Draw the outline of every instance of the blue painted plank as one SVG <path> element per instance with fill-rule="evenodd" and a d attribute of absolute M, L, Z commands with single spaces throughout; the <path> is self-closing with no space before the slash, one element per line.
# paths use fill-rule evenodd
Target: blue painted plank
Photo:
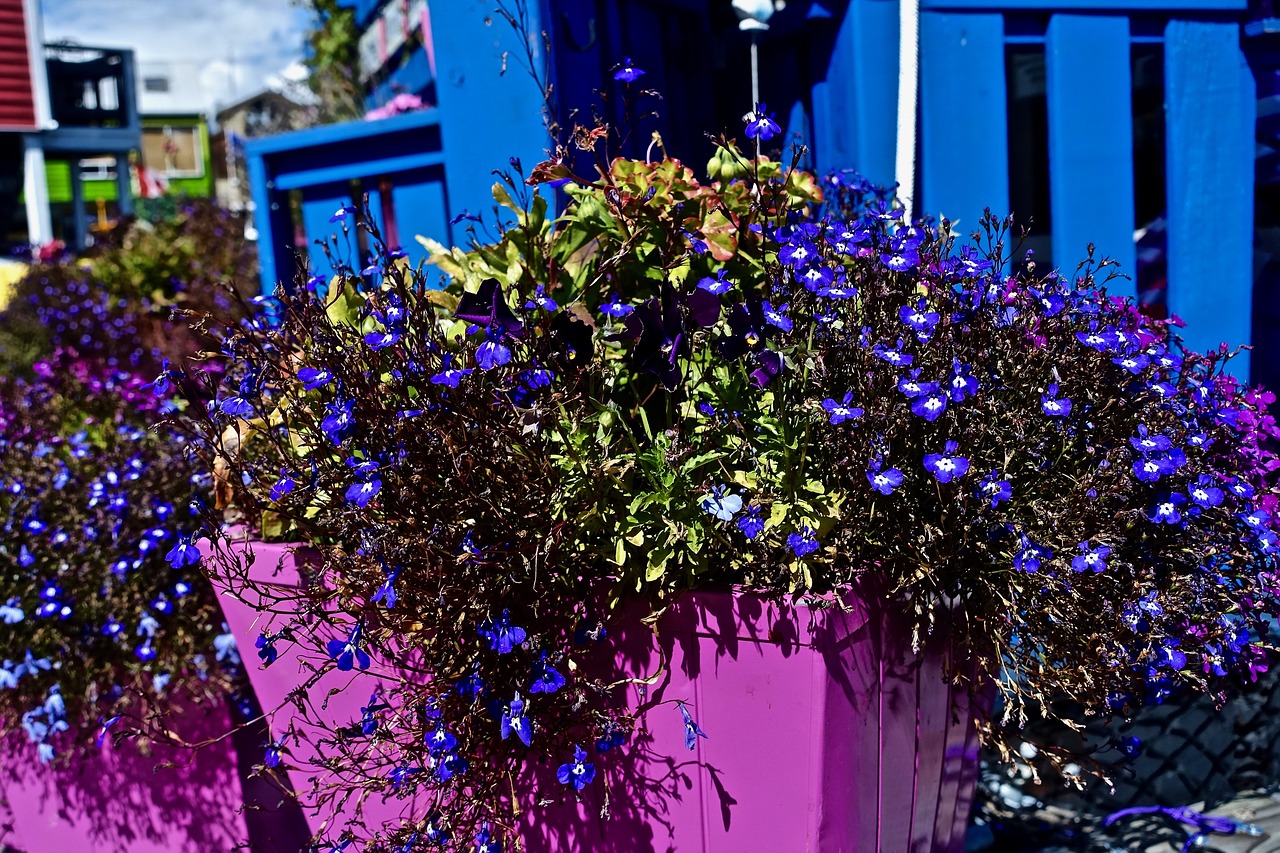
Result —
<path fill-rule="evenodd" d="M 295 171 L 284 171 L 286 161 L 273 164 L 277 170 L 274 180 L 275 187 L 280 190 L 296 189 L 311 185 L 346 180 L 366 178 L 370 176 L 441 165 L 444 161 L 444 155 L 437 151 L 425 151 L 414 155 L 343 162 L 339 160 L 329 166 Z"/>
<path fill-rule="evenodd" d="M 1168 228 L 1168 301 L 1170 310 L 1188 321 L 1182 335 L 1190 347 L 1202 350 L 1217 347 L 1222 341 L 1234 346 L 1251 342 L 1255 90 L 1253 80 L 1240 46 L 1238 24 L 1174 20 L 1166 26 L 1165 50 Z M 1249 376 L 1247 352 L 1233 366 L 1233 374 L 1243 379 Z"/>
<path fill-rule="evenodd" d="M 541 93 L 521 64 L 526 50 L 520 39 L 501 17 L 494 14 L 490 0 L 453 0 L 432 5 L 432 25 L 437 51 L 438 84 L 437 90 L 450 210 L 489 210 L 492 206 L 493 169 L 507 169 L 511 156 L 520 157 L 526 173 L 544 157 L 550 142 L 543 123 Z M 543 28 L 539 3 L 529 3 L 530 18 L 529 39 L 539 69 L 546 65 L 539 34 Z"/>
<path fill-rule="evenodd" d="M 260 275 L 264 293 L 272 293 L 280 279 L 281 270 L 291 277 L 293 267 L 288 263 L 281 263 L 281 259 L 288 259 L 292 250 L 292 231 L 287 208 L 272 190 L 263 157 L 250 155 L 247 159 L 247 174 L 254 205 L 254 226 L 258 233 L 257 240 Z"/>
<path fill-rule="evenodd" d="M 368 138 L 404 131 L 417 131 L 440 124 L 440 111 L 433 109 L 426 109 L 374 121 L 356 121 L 340 123 L 248 140 L 245 145 L 247 155 L 272 153 L 322 145 L 355 143 Z"/>
<path fill-rule="evenodd" d="M 1088 11 L 1116 11 L 1146 13 L 1156 12 L 1217 11 L 1239 11 L 1247 9 L 1248 0 L 922 0 L 922 10 L 993 10 Z"/>
<path fill-rule="evenodd" d="M 1092 16 L 1057 14 L 1052 17 L 1046 35 L 1046 87 L 1048 99 L 1050 195 L 1054 263 L 1068 276 L 1087 255 L 1087 244 L 1094 243 L 1097 257 L 1109 256 L 1120 262 L 1120 270 L 1132 277 L 1136 275 L 1133 151 L 1129 25 L 1126 17 Z M 1113 279 L 1108 290 L 1116 295 L 1137 296 L 1133 280 Z"/>
<path fill-rule="evenodd" d="M 957 229 L 964 235 L 976 230 L 984 207 L 1003 217 L 1009 209 L 1008 143 L 1003 26 L 1001 14 L 951 14 L 932 12 L 920 15 L 920 54 L 921 164 L 917 211 L 960 221 Z"/>
<path fill-rule="evenodd" d="M 873 182 L 889 185 L 894 182 L 899 28 L 897 3 L 892 0 L 850 0 L 839 26 L 825 78 L 813 88 L 815 154 L 819 172 L 851 167 Z"/>

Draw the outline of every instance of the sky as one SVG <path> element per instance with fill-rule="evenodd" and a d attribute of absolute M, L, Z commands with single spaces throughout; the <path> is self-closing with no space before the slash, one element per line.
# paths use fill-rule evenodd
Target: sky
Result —
<path fill-rule="evenodd" d="M 170 96 L 140 94 L 140 106 L 145 113 L 173 106 L 208 111 L 259 91 L 277 80 L 300 60 L 308 13 L 292 0 L 41 0 L 45 42 L 68 40 L 84 45 L 134 49 L 141 74 L 165 72 L 173 78 Z"/>

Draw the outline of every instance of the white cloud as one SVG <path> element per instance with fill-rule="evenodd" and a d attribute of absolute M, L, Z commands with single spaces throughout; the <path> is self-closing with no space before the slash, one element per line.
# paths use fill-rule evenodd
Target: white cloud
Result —
<path fill-rule="evenodd" d="M 167 73 L 173 78 L 169 98 L 140 93 L 143 111 L 170 109 L 198 109 L 211 114 L 218 105 L 230 102 L 264 88 L 300 58 L 309 13 L 290 0 L 70 0 L 41 0 L 45 40 L 49 42 L 67 39 L 84 45 L 134 49 L 140 69 Z"/>

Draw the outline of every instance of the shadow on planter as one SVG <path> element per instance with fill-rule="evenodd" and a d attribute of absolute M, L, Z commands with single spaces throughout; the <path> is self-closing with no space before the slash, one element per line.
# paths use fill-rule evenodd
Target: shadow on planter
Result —
<path fill-rule="evenodd" d="M 246 730 L 197 750 L 154 744 L 149 755 L 143 756 L 131 742 L 105 746 L 64 763 L 40 765 L 33 747 L 20 734 L 0 743 L 0 765 L 5 769 L 0 784 L 0 843 L 23 853 L 170 853 L 174 851 L 219 851 L 237 849 L 275 853 L 298 853 L 309 837 L 299 809 L 266 782 L 247 778 L 246 758 L 261 756 L 261 731 Z M 225 702 L 205 706 L 193 705 L 173 717 L 172 726 L 188 743 L 216 737 L 232 730 L 232 711 Z"/>
<path fill-rule="evenodd" d="M 910 651 L 910 625 L 875 583 L 867 583 L 849 600 L 850 610 L 779 604 L 750 594 L 699 592 L 684 596 L 664 617 L 657 637 L 636 619 L 621 618 L 609 624 L 609 640 L 595 649 L 599 662 L 650 683 L 629 686 L 627 698 L 637 715 L 636 733 L 624 748 L 600 755 L 587 743 L 599 776 L 576 801 L 555 779 L 556 761 L 535 765 L 522 778 L 520 833 L 527 853 L 670 851 L 887 851 L 961 851 L 977 773 L 977 737 L 966 693 L 943 680 L 945 642 L 933 637 L 918 656 Z M 379 681 L 376 666 L 366 673 L 324 672 L 308 692 L 313 709 L 324 695 L 323 718 L 335 725 L 349 725 Z M 311 675 L 307 666 L 283 659 L 268 669 L 248 667 L 263 708 L 285 707 L 290 694 Z M 301 580 L 290 545 L 253 543 L 252 579 L 295 591 Z M 304 769 L 318 754 L 308 742 L 293 743 L 294 774 L 312 830 L 320 830 L 327 807 L 314 812 L 317 773 Z M 267 622 L 255 609 L 229 596 L 221 596 L 227 620 L 242 648 L 249 649 Z M 412 804 L 402 800 L 381 802 L 376 794 L 365 803 L 364 822 L 372 829 L 411 813 Z M 681 701 L 708 735 L 687 751 Z M 287 712 L 277 719 L 277 736 L 288 727 Z"/>

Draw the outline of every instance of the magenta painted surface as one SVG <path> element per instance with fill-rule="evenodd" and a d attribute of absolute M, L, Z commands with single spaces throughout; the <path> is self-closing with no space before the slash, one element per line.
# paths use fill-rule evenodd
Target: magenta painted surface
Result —
<path fill-rule="evenodd" d="M 244 752 L 251 746 L 244 737 L 229 738 L 198 751 L 155 745 L 150 756 L 143 756 L 129 743 L 105 747 L 69 764 L 46 766 L 37 763 L 33 747 L 20 734 L 0 744 L 0 843 L 23 853 L 172 853 L 176 851 L 227 851 L 238 849 L 277 853 L 296 853 L 307 838 L 295 805 L 283 801 L 277 792 L 255 781 L 242 782 L 249 768 Z M 174 720 L 174 729 L 190 741 L 216 736 L 232 730 L 230 711 L 223 702 L 209 707 L 193 707 Z M 247 802 L 255 806 L 254 810 L 242 810 Z"/>
<path fill-rule="evenodd" d="M 528 853 L 563 851 L 718 853 L 764 850 L 840 853 L 961 850 L 977 769 L 977 741 L 964 698 L 942 680 L 941 650 L 933 646 L 913 656 L 900 615 L 869 586 L 850 612 L 777 605 L 747 594 L 697 593 L 684 597 L 662 623 L 661 648 L 638 622 L 622 619 L 610 627 L 611 643 L 599 653 L 613 655 L 630 676 L 656 678 L 643 694 L 632 686 L 629 699 L 640 715 L 636 735 L 624 751 L 595 757 L 599 777 L 576 804 L 554 780 L 554 763 L 534 769 L 522 779 L 523 840 Z M 306 673 L 284 656 L 268 670 L 251 670 L 263 707 L 280 705 Z M 286 586 L 299 582 L 286 546 L 255 543 L 255 575 Z M 331 700 L 327 715 L 343 726 L 354 720 L 378 679 L 367 672 Z M 243 647 L 250 649 L 261 625 L 251 607 L 227 601 L 227 619 Z M 685 702 L 708 736 L 687 752 L 678 701 Z M 395 821 L 406 805 L 369 803 L 365 818 Z M 352 674 L 330 674 L 310 692 L 313 697 L 352 680 Z M 296 743 L 294 759 L 301 763 L 315 753 Z M 541 795 L 558 800 L 553 806 L 532 806 Z M 598 817 L 607 790 L 611 817 Z"/>

